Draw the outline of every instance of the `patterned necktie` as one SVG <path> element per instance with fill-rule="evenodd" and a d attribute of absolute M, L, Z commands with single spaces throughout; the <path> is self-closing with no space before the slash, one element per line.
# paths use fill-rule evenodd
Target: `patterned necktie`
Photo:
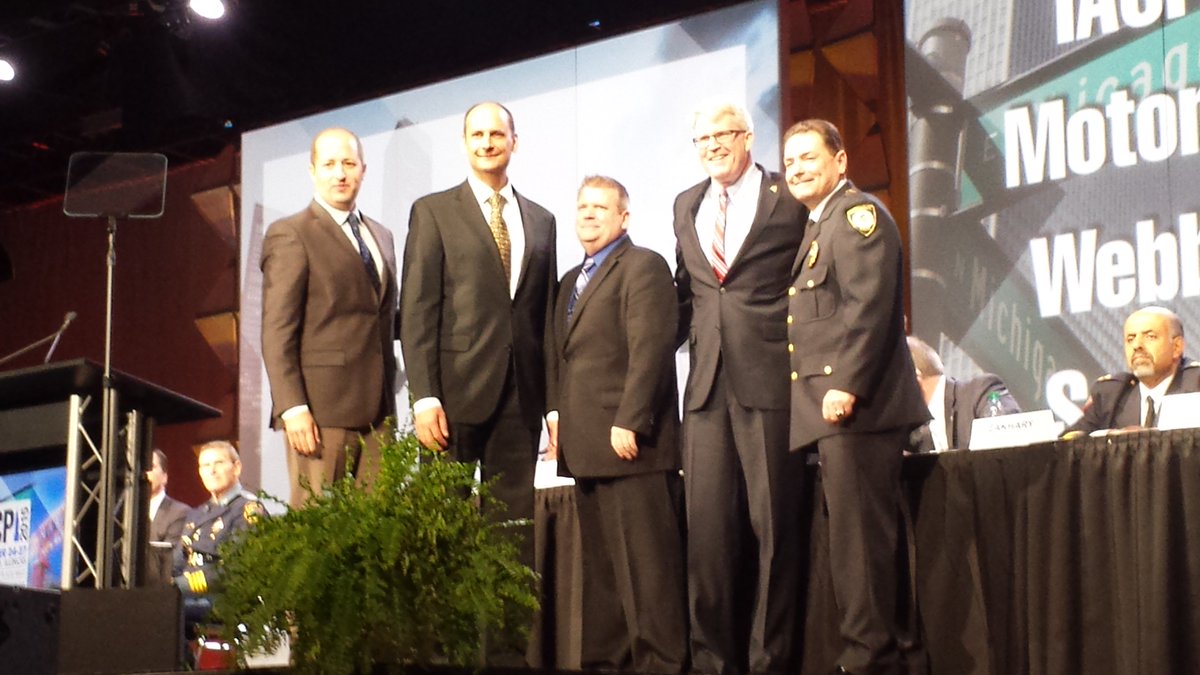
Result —
<path fill-rule="evenodd" d="M 589 282 L 591 274 L 595 266 L 594 258 L 587 257 L 582 266 L 579 274 L 575 282 L 572 294 L 568 301 L 567 316 L 567 322 L 570 323 L 573 315 L 574 306 Z"/>
<path fill-rule="evenodd" d="M 1143 425 L 1144 428 L 1155 428 L 1157 425 L 1157 413 L 1154 399 L 1147 395 L 1146 400 L 1147 407 Z"/>
<path fill-rule="evenodd" d="M 511 280 L 511 244 L 502 211 L 507 200 L 497 192 L 490 197 L 488 202 L 491 207 L 491 215 L 488 224 L 499 253 L 506 281 Z"/>
<path fill-rule="evenodd" d="M 357 213 L 351 212 L 347 220 L 347 223 L 356 242 L 359 250 L 360 256 L 371 283 L 376 292 L 380 291 L 381 285 L 381 280 L 370 251 L 360 231 L 360 222 Z"/>
<path fill-rule="evenodd" d="M 728 272 L 728 266 L 725 256 L 725 231 L 729 198 L 726 190 L 722 189 L 719 198 L 719 210 L 715 225 L 715 231 L 712 245 L 713 263 L 713 269 L 718 282 L 723 282 Z"/>

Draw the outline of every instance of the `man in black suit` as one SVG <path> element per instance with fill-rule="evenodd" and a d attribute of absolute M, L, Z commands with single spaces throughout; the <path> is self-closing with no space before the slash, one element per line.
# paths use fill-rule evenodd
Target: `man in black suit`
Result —
<path fill-rule="evenodd" d="M 996 375 L 987 373 L 964 381 L 945 376 L 943 363 L 936 350 L 915 336 L 908 336 L 907 342 L 916 371 L 918 385 L 933 418 L 931 422 L 914 431 L 910 439 L 910 446 L 918 452 L 932 452 L 950 449 L 969 449 L 973 420 L 989 415 L 993 396 L 998 406 L 998 414 L 1007 415 L 1021 412 L 1020 406 L 1012 396 L 1004 382 Z"/>
<path fill-rule="evenodd" d="M 1124 342 L 1129 372 L 1104 375 L 1093 384 L 1081 417 L 1063 435 L 1070 438 L 1105 429 L 1155 428 L 1164 395 L 1200 392 L 1200 362 L 1184 357 L 1185 342 L 1183 325 L 1177 314 L 1163 307 L 1149 306 L 1133 312 L 1124 323 Z"/>
<path fill-rule="evenodd" d="M 687 559 L 693 669 L 703 673 L 788 672 L 795 669 L 792 660 L 798 598 L 800 490 L 795 489 L 802 477 L 802 459 L 788 452 L 788 383 L 778 375 L 787 370 L 785 314 L 790 267 L 803 234 L 803 209 L 786 195 L 780 177 L 753 163 L 750 152 L 754 137 L 748 115 L 738 105 L 722 104 L 696 112 L 693 122 L 693 143 L 708 178 L 680 194 L 674 204 L 674 227 L 677 240 L 676 282 L 680 309 L 680 342 L 686 340 L 690 353 L 690 370 L 684 397 L 683 454 L 688 529 Z M 740 585 L 745 578 L 757 580 L 749 598 L 752 616 L 743 617 Z M 743 549 L 753 551 L 744 565 Z"/>
<path fill-rule="evenodd" d="M 469 108 L 464 119 L 464 143 L 470 169 L 465 183 L 418 199 L 412 207 L 405 251 L 400 305 L 402 349 L 414 405 L 415 431 L 421 443 L 458 461 L 481 463 L 483 480 L 497 478 L 491 493 L 507 506 L 506 518 L 533 519 L 533 478 L 546 395 L 546 354 L 543 348 L 557 277 L 555 219 L 547 210 L 515 192 L 507 176 L 508 165 L 518 146 L 512 114 L 499 103 L 485 102 Z M 522 553 L 524 563 L 532 565 L 532 530 L 526 527 Z"/>
<path fill-rule="evenodd" d="M 582 667 L 586 670 L 630 670 L 641 673 L 679 673 L 686 665 L 688 648 L 683 546 L 674 499 L 679 466 L 677 401 L 673 333 L 662 328 L 675 325 L 677 310 L 674 286 L 668 264 L 654 251 L 633 245 L 626 231 L 629 215 L 627 190 L 612 178 L 593 176 L 585 178 L 577 196 L 576 230 L 586 255 L 583 263 L 565 274 L 558 295 L 554 317 L 556 363 L 552 365 L 551 406 L 558 411 L 557 454 L 560 474 L 574 476 L 583 561 Z"/>
<path fill-rule="evenodd" d="M 171 558 L 172 547 L 178 542 L 183 529 L 185 517 L 191 507 L 170 497 L 165 490 L 169 480 L 167 457 L 162 450 L 156 448 L 152 451 L 151 468 L 144 472 L 150 488 L 149 511 L 149 520 L 150 524 L 147 539 L 147 563 L 146 584 L 159 585 L 170 582 Z"/>
<path fill-rule="evenodd" d="M 300 507 L 308 496 L 300 482 L 302 475 L 314 491 L 349 474 L 367 482 L 379 468 L 379 442 L 374 432 L 395 410 L 395 323 L 397 296 L 394 246 L 391 231 L 359 212 L 356 201 L 366 168 L 361 141 L 349 130 L 334 128 L 319 132 L 312 144 L 309 170 L 316 196 L 305 210 L 271 224 L 263 242 L 261 265 L 263 276 L 262 354 L 272 394 L 271 427 L 286 430 L 292 508 Z M 359 438 L 366 443 L 359 453 Z"/>
<path fill-rule="evenodd" d="M 839 672 L 892 674 L 901 672 L 897 636 L 895 560 L 900 509 L 900 468 L 902 453 L 910 432 L 930 418 L 913 375 L 915 371 L 904 338 L 902 245 L 898 229 L 884 205 L 846 180 L 847 158 L 839 131 L 826 120 L 806 120 L 793 125 L 784 135 L 784 163 L 789 191 L 812 215 L 792 271 L 794 282 L 788 291 L 791 367 L 791 447 L 799 451 L 817 448 L 830 535 L 830 560 L 835 597 L 841 616 L 840 630 L 846 645 L 838 660 Z"/>

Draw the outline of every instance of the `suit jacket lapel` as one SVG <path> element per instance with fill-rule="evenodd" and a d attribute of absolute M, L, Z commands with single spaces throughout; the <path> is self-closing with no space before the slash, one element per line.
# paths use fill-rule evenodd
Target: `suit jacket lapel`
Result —
<path fill-rule="evenodd" d="M 682 232 L 677 232 L 677 237 L 680 241 L 680 246 L 685 249 L 691 249 L 691 253 L 697 256 L 706 263 L 711 279 L 715 282 L 715 272 L 706 254 L 701 247 L 696 229 L 696 218 L 705 194 L 711 184 L 711 178 L 709 180 L 699 184 L 689 190 L 688 197 L 691 201 L 686 212 L 687 218 L 681 227 Z"/>
<path fill-rule="evenodd" d="M 493 263 L 494 271 L 499 278 L 503 278 L 504 274 L 498 249 L 488 224 L 468 182 L 464 181 L 461 185 L 458 195 L 460 212 L 457 221 L 467 224 L 466 231 L 463 235 L 475 240 L 477 246 L 483 246 L 485 250 L 490 252 L 489 258 Z M 508 288 L 508 280 L 505 278 L 505 287 Z"/>
<path fill-rule="evenodd" d="M 628 239 L 612 251 L 604 261 L 600 268 L 589 281 L 583 292 L 576 301 L 573 310 L 572 317 L 567 329 L 567 339 L 569 339 L 587 302 L 609 274 L 619 264 L 619 259 L 632 243 Z"/>
<path fill-rule="evenodd" d="M 756 165 L 760 171 L 761 181 L 758 200 L 754 220 L 736 256 L 729 266 L 731 273 L 737 266 L 740 259 L 744 256 L 744 252 L 752 247 L 755 241 L 761 234 L 772 214 L 780 197 L 777 184 L 771 180 L 770 175 L 762 166 Z"/>
<path fill-rule="evenodd" d="M 532 244 L 538 240 L 537 231 L 540 227 L 540 223 L 535 223 L 532 213 L 532 209 L 527 207 L 528 200 L 514 190 L 513 194 L 517 202 L 517 206 L 521 213 L 522 228 L 525 236 L 525 243 L 521 263 L 521 268 L 519 273 L 516 287 L 519 292 L 525 280 L 526 272 L 530 263 Z"/>

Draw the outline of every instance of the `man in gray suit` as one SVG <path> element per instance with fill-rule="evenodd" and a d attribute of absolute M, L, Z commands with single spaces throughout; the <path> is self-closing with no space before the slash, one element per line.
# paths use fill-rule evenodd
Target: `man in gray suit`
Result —
<path fill-rule="evenodd" d="M 145 475 L 150 488 L 149 507 L 149 528 L 147 538 L 145 584 L 150 585 L 161 585 L 171 582 L 171 550 L 178 542 L 183 531 L 185 518 L 191 507 L 170 497 L 166 491 L 169 478 L 167 458 L 162 450 L 155 448 L 151 456 L 151 468 L 145 471 Z"/>
<path fill-rule="evenodd" d="M 679 424 L 675 375 L 673 332 L 662 328 L 675 325 L 677 307 L 668 263 L 653 251 L 633 245 L 626 232 L 629 196 L 619 181 L 593 175 L 584 180 L 578 194 L 576 230 L 585 251 L 584 263 L 565 274 L 558 294 L 554 322 L 556 359 L 552 365 L 550 406 L 558 410 L 558 472 L 575 478 L 583 562 L 582 669 L 677 674 L 685 667 L 688 652 L 685 584 L 679 514 L 676 509 Z"/>
<path fill-rule="evenodd" d="M 942 361 L 936 350 L 915 336 L 908 336 L 907 342 L 916 371 L 917 381 L 933 419 L 913 432 L 910 438 L 910 445 L 917 453 L 969 448 L 973 420 L 988 416 L 991 400 L 994 394 L 999 406 L 999 414 L 1007 415 L 1021 412 L 1020 406 L 1012 396 L 1004 382 L 996 375 L 987 373 L 963 381 L 945 375 Z"/>
<path fill-rule="evenodd" d="M 470 169 L 465 183 L 421 198 L 412 206 L 404 258 L 400 307 L 403 357 L 413 398 L 416 435 L 423 444 L 458 461 L 480 463 L 484 480 L 497 477 L 491 493 L 507 506 L 506 518 L 533 519 L 533 478 L 546 395 L 545 340 L 557 276 L 555 219 L 548 211 L 513 190 L 506 171 L 518 144 L 512 114 L 499 103 L 487 102 L 471 107 L 464 116 L 464 144 Z M 532 530 L 526 528 L 522 553 L 524 563 L 533 565 Z"/>
<path fill-rule="evenodd" d="M 261 263 L 263 280 L 262 352 L 272 396 L 271 424 L 286 431 L 292 508 L 302 506 L 307 496 L 299 481 L 303 476 L 314 491 L 348 474 L 368 482 L 378 468 L 378 440 L 373 432 L 395 409 L 395 361 L 394 348 L 397 293 L 394 245 L 390 231 L 358 211 L 356 200 L 366 168 L 360 139 L 346 129 L 332 128 L 318 134 L 312 144 L 309 168 L 316 196 L 306 209 L 269 226 L 263 244 Z M 365 439 L 365 447 L 359 453 L 359 438 Z"/>
<path fill-rule="evenodd" d="M 804 210 L 788 196 L 779 176 L 753 163 L 750 152 L 754 137 L 749 116 L 738 106 L 723 103 L 694 113 L 692 142 L 708 178 L 678 195 L 674 206 L 681 341 L 686 340 L 690 353 L 690 371 L 684 395 L 683 454 L 688 529 L 687 558 L 693 668 L 701 673 L 791 672 L 798 599 L 800 484 L 803 458 L 788 453 L 788 381 L 779 375 L 787 371 L 787 290 L 790 268 L 804 232 Z M 746 604 L 736 600 L 747 595 L 739 586 L 744 578 L 757 580 Z"/>

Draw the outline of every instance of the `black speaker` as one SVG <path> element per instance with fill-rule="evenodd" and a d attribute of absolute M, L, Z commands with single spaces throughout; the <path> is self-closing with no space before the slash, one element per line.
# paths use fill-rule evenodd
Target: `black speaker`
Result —
<path fill-rule="evenodd" d="M 73 589 L 63 593 L 58 660 L 60 675 L 96 675 L 177 670 L 182 654 L 182 615 L 180 594 L 173 586 L 153 588 L 117 589 Z"/>
<path fill-rule="evenodd" d="M 55 675 L 57 671 L 57 641 L 59 629 L 60 605 L 60 594 L 56 591 L 37 590 L 0 585 L 0 673 L 20 673 L 24 675 Z"/>

